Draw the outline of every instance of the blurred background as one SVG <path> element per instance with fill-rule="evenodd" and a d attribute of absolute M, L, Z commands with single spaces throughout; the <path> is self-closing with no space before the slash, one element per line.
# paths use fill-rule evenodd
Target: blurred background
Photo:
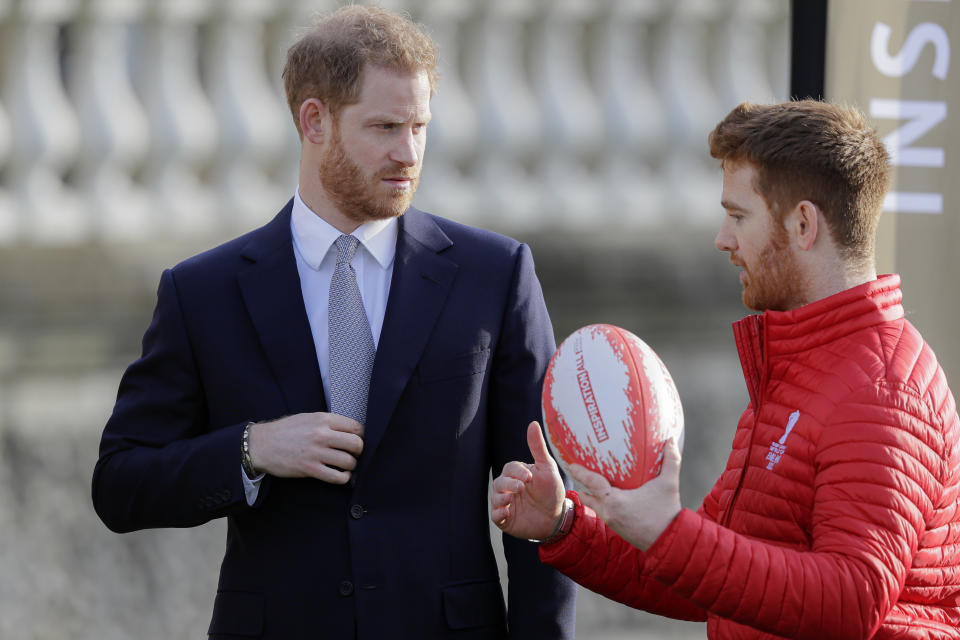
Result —
<path fill-rule="evenodd" d="M 294 193 L 300 148 L 280 84 L 285 49 L 314 13 L 342 3 L 320 0 L 0 0 L 0 534 L 0 638 L 145 639 L 205 637 L 226 533 L 222 520 L 196 529 L 113 534 L 100 523 L 91 506 L 89 487 L 101 431 L 112 407 L 121 373 L 136 356 L 153 308 L 161 269 L 268 221 Z M 712 245 L 720 217 L 720 168 L 707 155 L 706 134 L 737 102 L 777 102 L 788 99 L 790 33 L 789 0 L 412 0 L 381 3 L 424 22 L 442 50 L 442 79 L 435 99 L 422 181 L 414 205 L 445 217 L 506 233 L 531 245 L 559 341 L 579 326 L 595 322 L 617 323 L 639 335 L 658 352 L 672 373 L 683 400 L 687 425 L 682 479 L 683 505 L 695 508 L 724 465 L 735 422 L 747 399 L 729 324 L 743 315 L 736 272 Z M 580 592 L 577 636 L 585 638 L 706 637 L 703 625 L 671 622 Z"/>

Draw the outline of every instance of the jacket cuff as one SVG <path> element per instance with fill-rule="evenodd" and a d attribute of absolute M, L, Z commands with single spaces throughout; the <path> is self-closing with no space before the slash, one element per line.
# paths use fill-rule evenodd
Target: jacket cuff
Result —
<path fill-rule="evenodd" d="M 595 519 L 596 515 L 592 510 L 588 510 L 581 502 L 576 491 L 567 489 L 566 496 L 574 502 L 574 518 L 573 525 L 568 534 L 552 542 L 539 545 L 538 553 L 541 561 L 553 565 L 565 565 L 579 557 L 581 546 L 576 542 L 587 537 L 584 532 L 588 525 L 588 520 Z M 574 555 L 568 560 L 563 557 L 567 555 Z"/>
<path fill-rule="evenodd" d="M 703 522 L 703 517 L 684 507 L 677 515 L 646 552 L 644 572 L 664 584 L 673 584 L 685 569 L 689 567 L 691 556 L 696 553 L 695 544 Z"/>

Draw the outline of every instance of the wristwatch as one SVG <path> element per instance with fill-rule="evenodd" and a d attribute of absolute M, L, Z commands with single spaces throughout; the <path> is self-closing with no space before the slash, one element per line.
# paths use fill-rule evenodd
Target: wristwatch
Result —
<path fill-rule="evenodd" d="M 249 435 L 251 427 L 257 423 L 250 422 L 245 425 L 242 433 L 241 448 L 241 462 L 243 470 L 249 479 L 253 480 L 260 475 L 253 465 L 249 450 Z"/>
<path fill-rule="evenodd" d="M 567 535 L 572 528 L 575 516 L 575 506 L 571 498 L 565 498 L 563 504 L 562 511 L 556 523 L 552 532 L 546 538 L 540 539 L 531 539 L 531 542 L 535 542 L 541 544 L 549 544 L 558 540 Z"/>

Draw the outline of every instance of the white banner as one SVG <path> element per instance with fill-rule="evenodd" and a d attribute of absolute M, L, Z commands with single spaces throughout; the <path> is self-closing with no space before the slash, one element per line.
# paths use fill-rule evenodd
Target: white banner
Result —
<path fill-rule="evenodd" d="M 825 76 L 825 97 L 830 101 L 857 106 L 869 116 L 888 147 L 894 169 L 892 187 L 885 201 L 878 240 L 878 266 L 881 272 L 899 271 L 904 280 L 904 304 L 910 320 L 917 325 L 936 352 L 944 368 L 954 381 L 960 380 L 960 252 L 960 172 L 960 86 L 952 48 L 960 47 L 960 5 L 950 0 L 829 0 Z"/>

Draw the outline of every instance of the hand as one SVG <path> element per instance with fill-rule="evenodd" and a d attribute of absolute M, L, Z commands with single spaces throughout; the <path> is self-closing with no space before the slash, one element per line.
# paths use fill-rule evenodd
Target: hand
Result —
<path fill-rule="evenodd" d="M 352 419 L 336 414 L 318 412 L 292 415 L 274 421 L 254 424 L 250 429 L 249 442 L 251 461 L 256 470 L 280 477 L 310 477 L 334 484 L 347 484 L 357 463 L 357 458 L 362 451 L 364 426 Z"/>
<path fill-rule="evenodd" d="M 645 552 L 669 525 L 681 509 L 679 490 L 679 474 L 681 459 L 676 442 L 671 440 L 664 445 L 664 457 L 661 472 L 656 478 L 633 490 L 622 490 L 611 486 L 605 477 L 578 465 L 571 465 L 570 472 L 574 479 L 586 489 L 580 495 L 582 504 L 590 507 L 623 539 Z"/>
<path fill-rule="evenodd" d="M 502 530 L 518 538 L 541 539 L 548 537 L 554 530 L 555 525 L 562 512 L 565 490 L 557 465 L 550 455 L 538 422 L 528 424 L 527 441 L 534 460 L 533 464 L 514 461 L 506 464 L 501 474 L 493 482 L 494 493 L 491 498 L 491 520 Z"/>

